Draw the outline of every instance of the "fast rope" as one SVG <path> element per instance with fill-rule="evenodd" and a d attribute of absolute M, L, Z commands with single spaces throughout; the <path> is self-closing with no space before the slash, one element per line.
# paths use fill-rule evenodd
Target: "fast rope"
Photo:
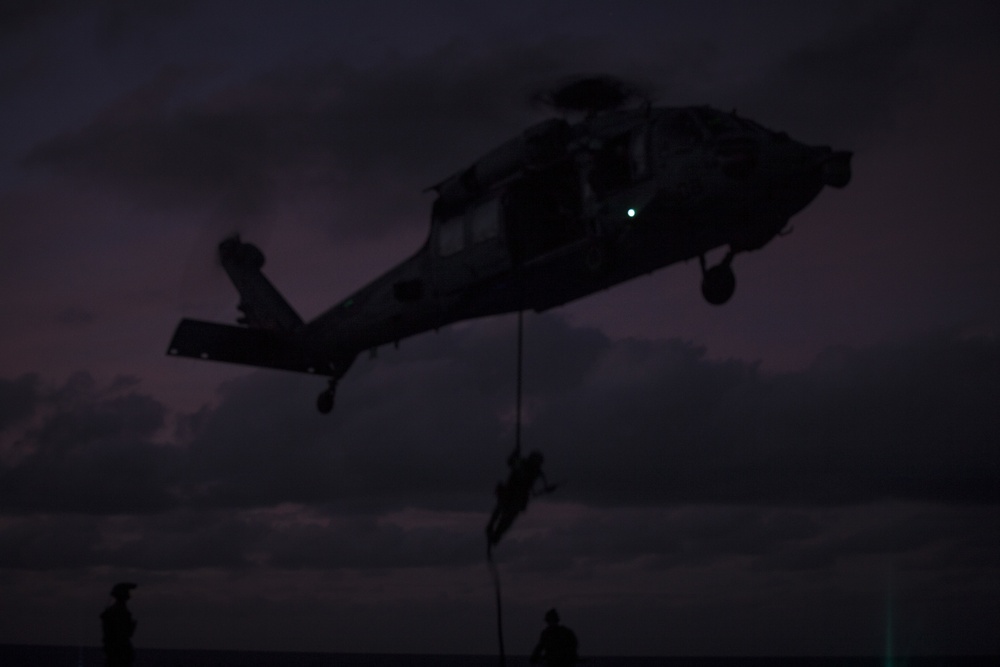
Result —
<path fill-rule="evenodd" d="M 521 414 L 522 392 L 523 358 L 523 310 L 518 310 L 517 342 L 516 406 L 515 425 L 515 446 L 514 451 L 515 455 L 519 457 L 521 453 Z"/>
<path fill-rule="evenodd" d="M 498 568 L 490 555 L 488 561 L 494 584 L 497 615 L 497 622 L 499 653 L 499 662 L 501 667 L 505 667 L 506 663 L 505 658 L 505 651 L 503 633 L 501 588 Z"/>
<path fill-rule="evenodd" d="M 514 455 L 519 458 L 521 454 L 521 414 L 523 363 L 523 310 L 518 309 L 517 344 L 516 400 L 515 409 L 515 440 Z M 487 557 L 494 585 L 497 617 L 497 625 L 500 667 L 506 666 L 503 630 L 502 599 L 499 570 L 492 557 L 492 545 L 488 545 Z"/>

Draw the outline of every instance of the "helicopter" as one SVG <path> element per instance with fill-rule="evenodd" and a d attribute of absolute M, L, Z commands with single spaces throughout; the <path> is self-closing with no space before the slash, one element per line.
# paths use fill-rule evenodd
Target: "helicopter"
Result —
<path fill-rule="evenodd" d="M 312 374 L 327 378 L 328 386 L 317 396 L 317 409 L 325 415 L 333 409 L 336 386 L 360 353 L 463 320 L 526 310 L 545 311 L 675 263 L 697 258 L 701 269 L 701 292 L 708 303 L 721 306 L 734 294 L 736 282 L 732 264 L 736 254 L 758 250 L 788 229 L 789 219 L 815 199 L 824 187 L 845 188 L 851 177 L 851 152 L 801 143 L 739 115 L 707 106 L 655 107 L 620 80 L 590 76 L 548 93 L 542 101 L 565 114 L 534 124 L 469 165 L 427 189 L 437 195 L 431 207 L 429 236 L 415 254 L 306 323 L 261 272 L 266 259 L 259 248 L 234 236 L 220 242 L 217 256 L 240 296 L 237 326 L 183 318 L 170 341 L 167 354 Z M 722 261 L 707 267 L 706 253 L 725 247 Z"/>

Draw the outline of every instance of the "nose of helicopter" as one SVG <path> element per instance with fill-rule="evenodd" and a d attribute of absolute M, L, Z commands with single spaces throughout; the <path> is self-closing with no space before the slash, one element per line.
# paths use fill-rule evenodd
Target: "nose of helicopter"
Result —
<path fill-rule="evenodd" d="M 744 136 L 735 136 L 721 139 L 716 146 L 716 159 L 722 170 L 728 176 L 738 180 L 743 179 L 750 175 L 756 168 L 760 159 L 760 147 L 754 137 Z"/>
<path fill-rule="evenodd" d="M 851 161 L 854 154 L 850 151 L 834 151 L 830 146 L 812 146 L 791 141 L 775 143 L 775 163 L 783 166 L 780 170 L 790 182 L 803 179 L 814 187 L 830 186 L 838 189 L 847 186 L 851 179 Z"/>
<path fill-rule="evenodd" d="M 820 159 L 820 165 L 824 184 L 836 188 L 843 188 L 848 184 L 851 178 L 851 160 L 853 153 L 849 151 L 833 151 L 827 147 L 823 147 L 824 152 Z"/>
<path fill-rule="evenodd" d="M 773 133 L 770 141 L 760 142 L 760 167 L 757 171 L 757 180 L 751 184 L 771 192 L 768 204 L 778 217 L 786 219 L 800 211 L 820 193 L 825 186 L 844 188 L 851 180 L 851 162 L 853 154 L 849 151 L 836 151 L 828 146 L 815 146 L 798 142 L 781 133 Z"/>
<path fill-rule="evenodd" d="M 854 154 L 850 151 L 834 151 L 830 146 L 812 146 L 792 140 L 787 134 L 771 132 L 770 140 L 759 141 L 757 137 L 743 136 L 725 138 L 717 143 L 716 158 L 724 173 L 733 178 L 742 179 L 753 173 L 760 166 L 761 176 L 789 184 L 807 185 L 811 188 L 826 186 L 843 189 L 851 180 L 851 160 Z"/>

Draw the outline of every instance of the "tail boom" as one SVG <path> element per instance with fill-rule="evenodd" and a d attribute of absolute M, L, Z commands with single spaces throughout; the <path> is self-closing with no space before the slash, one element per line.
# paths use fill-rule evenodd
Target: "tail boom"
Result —
<path fill-rule="evenodd" d="M 175 331 L 168 348 L 169 355 L 276 369 L 339 378 L 349 367 L 354 355 L 338 360 L 332 360 L 309 345 L 294 338 L 271 331 L 216 323 L 184 318 Z"/>
<path fill-rule="evenodd" d="M 281 332 L 294 332 L 302 328 L 303 322 L 301 318 L 264 275 L 261 270 L 265 262 L 264 254 L 254 245 L 242 242 L 237 235 L 223 241 L 218 247 L 221 263 L 241 297 L 239 308 L 245 315 L 238 321 L 254 329 L 266 329 Z"/>

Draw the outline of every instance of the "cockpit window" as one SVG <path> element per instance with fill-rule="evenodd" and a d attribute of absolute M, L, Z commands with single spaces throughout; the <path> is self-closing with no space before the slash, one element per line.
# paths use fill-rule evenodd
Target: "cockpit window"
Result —
<path fill-rule="evenodd" d="M 470 242 L 474 244 L 489 240 L 497 237 L 499 233 L 498 199 L 492 199 L 472 209 L 469 215 Z"/>
<path fill-rule="evenodd" d="M 726 133 L 739 128 L 739 124 L 736 122 L 735 117 L 729 114 L 725 114 L 711 108 L 703 107 L 695 109 L 695 112 L 702 123 L 712 135 L 718 135 Z"/>
<path fill-rule="evenodd" d="M 438 251 L 439 255 L 443 257 L 455 254 L 463 250 L 464 246 L 464 216 L 458 216 L 441 222 L 438 227 L 437 240 Z"/>
<path fill-rule="evenodd" d="M 646 126 L 642 125 L 632 134 L 630 142 L 629 153 L 631 161 L 631 170 L 633 179 L 638 180 L 643 178 L 647 175 L 649 168 L 649 160 L 647 147 L 648 143 L 648 134 L 646 130 Z"/>
<path fill-rule="evenodd" d="M 685 112 L 681 112 L 674 116 L 669 125 L 671 135 L 674 137 L 675 141 L 689 145 L 697 143 L 702 137 L 702 135 L 697 124 L 689 114 Z"/>
<path fill-rule="evenodd" d="M 678 111 L 664 116 L 658 121 L 654 135 L 654 150 L 657 155 L 664 156 L 672 152 L 691 148 L 702 140 L 702 134 L 698 124 L 687 111 Z"/>
<path fill-rule="evenodd" d="M 778 136 L 778 133 L 752 120 L 753 119 L 738 117 L 737 121 L 741 123 L 745 128 L 760 133 L 765 133 L 772 136 Z"/>
<path fill-rule="evenodd" d="M 447 257 L 461 252 L 466 248 L 498 237 L 500 232 L 499 205 L 498 199 L 494 198 L 469 208 L 465 211 L 445 220 L 439 222 L 437 228 L 437 249 L 439 257 Z"/>

